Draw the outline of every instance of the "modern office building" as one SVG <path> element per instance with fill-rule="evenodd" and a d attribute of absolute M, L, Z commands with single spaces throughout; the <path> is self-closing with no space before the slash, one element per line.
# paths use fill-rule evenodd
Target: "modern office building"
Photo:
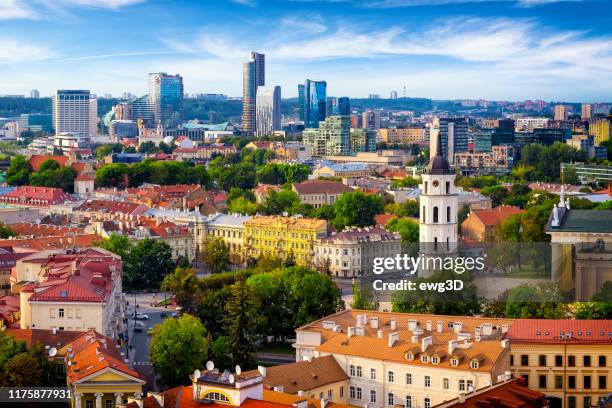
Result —
<path fill-rule="evenodd" d="M 164 128 L 177 128 L 183 121 L 183 113 L 184 115 L 183 102 L 184 89 L 183 86 L 183 78 L 179 75 L 171 75 L 163 72 L 161 73 L 149 73 L 149 102 L 153 110 L 155 123 L 161 123 Z"/>
<path fill-rule="evenodd" d="M 274 131 L 281 130 L 281 86 L 269 87 L 260 86 L 257 90 L 256 101 L 256 136 L 260 137 L 271 135 Z"/>
<path fill-rule="evenodd" d="M 586 103 L 581 105 L 581 119 L 583 119 L 583 120 L 592 118 L 593 114 L 593 105 L 591 104 L 586 104 Z"/>
<path fill-rule="evenodd" d="M 109 134 L 111 141 L 116 142 L 120 140 L 125 138 L 129 138 L 134 139 L 138 137 L 138 129 L 136 121 L 126 120 L 114 120 L 110 122 L 109 130 Z"/>
<path fill-rule="evenodd" d="M 243 132 L 250 135 L 254 134 L 256 130 L 256 119 L 255 115 L 256 105 L 257 88 L 261 86 L 265 86 L 265 55 L 252 51 L 250 54 L 249 60 L 243 63 L 243 113 L 242 117 L 243 127 Z"/>
<path fill-rule="evenodd" d="M 370 110 L 368 109 L 362 113 L 362 128 L 367 129 L 371 129 L 376 130 L 380 129 L 380 125 L 381 119 L 380 110 Z"/>
<path fill-rule="evenodd" d="M 317 128 L 320 122 L 325 120 L 327 107 L 326 89 L 327 85 L 326 81 L 320 80 L 313 80 L 307 79 L 303 85 L 298 85 L 298 95 L 300 107 L 300 119 L 303 120 L 306 128 Z"/>
<path fill-rule="evenodd" d="M 595 146 L 600 146 L 602 142 L 612 139 L 612 115 L 610 115 L 606 117 L 599 117 L 589 120 L 589 134 L 593 135 L 595 139 Z"/>
<path fill-rule="evenodd" d="M 307 149 L 309 149 L 313 157 L 333 156 L 342 155 L 351 155 L 350 144 L 350 118 L 347 116 L 331 116 L 320 122 L 318 128 L 313 128 L 305 129 L 303 133 L 303 142 Z"/>
<path fill-rule="evenodd" d="M 131 119 L 136 121 L 141 120 L 148 125 L 153 125 L 155 121 L 155 117 L 154 108 L 149 99 L 149 95 L 145 95 L 141 97 L 129 102 L 129 105 L 131 109 Z"/>
<path fill-rule="evenodd" d="M 608 184 L 612 183 L 612 166 L 587 164 L 583 163 L 562 163 L 562 171 L 564 171 L 568 168 L 572 168 L 577 174 L 580 183 L 584 184 L 593 183 Z"/>
<path fill-rule="evenodd" d="M 340 116 L 350 115 L 350 101 L 348 97 L 327 97 L 327 116 L 335 116 L 342 115 Z"/>
<path fill-rule="evenodd" d="M 36 89 L 32 89 L 30 93 L 30 98 L 38 99 L 40 96 L 40 94 L 38 90 Z"/>
<path fill-rule="evenodd" d="M 571 139 L 572 134 L 571 129 L 553 128 L 536 128 L 531 132 L 517 132 L 515 135 L 515 141 L 517 145 L 522 146 L 528 144 L 535 143 L 550 146 L 556 142 L 566 143 L 566 140 Z"/>
<path fill-rule="evenodd" d="M 398 97 L 397 90 L 396 92 L 395 90 L 390 92 L 390 99 L 397 99 Z"/>
<path fill-rule="evenodd" d="M 92 124 L 92 106 L 98 106 L 91 103 L 92 96 L 89 90 L 57 90 L 53 98 L 53 124 L 56 134 L 63 133 L 70 133 L 77 137 L 88 137 L 96 132 L 91 128 Z"/>
<path fill-rule="evenodd" d="M 390 144 L 412 144 L 424 141 L 425 133 L 425 129 L 421 126 L 400 126 L 396 128 L 383 128 L 378 131 L 381 141 Z"/>
<path fill-rule="evenodd" d="M 440 138 L 441 149 L 439 155 L 446 158 L 449 162 L 453 162 L 455 152 L 468 152 L 468 123 L 465 118 L 435 118 L 433 126 L 435 131 L 433 133 L 435 137 L 430 138 L 430 151 L 437 151 L 438 138 Z"/>
<path fill-rule="evenodd" d="M 530 132 L 537 128 L 546 128 L 550 120 L 549 118 L 535 117 L 530 117 L 526 118 L 521 118 L 517 119 L 515 127 L 516 131 L 526 131 Z"/>
<path fill-rule="evenodd" d="M 558 121 L 562 121 L 567 120 L 568 116 L 568 107 L 565 105 L 555 105 L 554 110 L 554 119 Z"/>
<path fill-rule="evenodd" d="M 351 128 L 349 138 L 349 147 L 351 154 L 362 152 L 376 152 L 377 131 L 371 129 L 355 128 Z"/>
<path fill-rule="evenodd" d="M 97 135 L 98 125 L 98 103 L 97 99 L 95 95 L 92 95 L 92 96 L 89 101 L 90 107 L 89 111 L 90 119 L 90 136 L 94 136 Z"/>
<path fill-rule="evenodd" d="M 34 132 L 38 132 L 51 133 L 53 126 L 53 115 L 49 114 L 21 114 L 19 120 L 19 127 L 20 131 L 29 130 Z"/>

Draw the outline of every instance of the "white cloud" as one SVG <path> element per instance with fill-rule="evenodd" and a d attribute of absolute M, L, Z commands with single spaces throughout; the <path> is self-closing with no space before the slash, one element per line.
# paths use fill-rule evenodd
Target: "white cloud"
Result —
<path fill-rule="evenodd" d="M 20 41 L 10 38 L 4 38 L 0 37 L 0 49 L 3 51 L 0 54 L 0 63 L 14 63 L 36 61 L 44 60 L 55 57 L 55 53 L 48 49 L 35 44 Z"/>
<path fill-rule="evenodd" d="M 338 2 L 349 3 L 359 6 L 369 8 L 390 8 L 405 7 L 428 6 L 438 6 L 456 4 L 481 3 L 506 2 L 512 2 L 524 7 L 529 7 L 546 4 L 561 2 L 579 2 L 584 0 L 292 0 L 299 2 L 325 1 L 334 3 Z"/>
<path fill-rule="evenodd" d="M 68 5 L 81 6 L 95 8 L 114 9 L 118 9 L 122 7 L 127 6 L 138 4 L 145 2 L 147 0 L 59 0 L 60 3 L 64 3 Z"/>
<path fill-rule="evenodd" d="M 0 0 L 0 20 L 17 19 L 36 19 L 39 17 L 36 12 L 21 2 L 19 3 L 15 0 Z"/>

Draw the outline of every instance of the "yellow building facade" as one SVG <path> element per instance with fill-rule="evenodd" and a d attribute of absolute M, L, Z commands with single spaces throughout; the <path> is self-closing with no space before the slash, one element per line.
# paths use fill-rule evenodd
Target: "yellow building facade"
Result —
<path fill-rule="evenodd" d="M 244 245 L 246 258 L 252 258 L 256 259 L 265 255 L 285 259 L 292 255 L 297 265 L 310 266 L 312 262 L 315 240 L 327 237 L 328 231 L 327 221 L 318 219 L 276 216 L 254 217 L 244 223 Z"/>
<path fill-rule="evenodd" d="M 594 135 L 594 142 L 595 146 L 601 146 L 601 143 L 605 141 L 610 140 L 612 132 L 612 116 L 607 116 L 609 117 L 591 119 L 589 122 L 589 134 Z"/>

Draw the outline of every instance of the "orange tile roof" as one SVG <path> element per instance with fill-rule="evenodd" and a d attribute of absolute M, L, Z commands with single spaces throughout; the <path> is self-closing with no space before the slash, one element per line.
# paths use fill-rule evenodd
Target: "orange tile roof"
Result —
<path fill-rule="evenodd" d="M 581 320 L 559 319 L 520 319 L 515 322 L 509 331 L 508 336 L 512 343 L 528 343 L 579 344 L 583 343 L 588 344 L 612 344 L 612 320 Z"/>
<path fill-rule="evenodd" d="M 52 330 L 32 329 L 6 328 L 4 333 L 14 338 L 14 339 L 24 341 L 28 347 L 39 343 L 45 346 L 60 348 L 76 337 L 81 335 L 83 332 L 73 331 L 69 331 L 59 330 L 54 334 Z"/>
<path fill-rule="evenodd" d="M 393 361 L 407 364 L 489 372 L 504 350 L 500 341 L 503 337 L 502 326 L 512 324 L 515 320 L 509 319 L 400 313 L 346 310 L 298 328 L 297 331 L 312 331 L 321 333 L 322 344 L 316 348 L 322 355 L 331 354 L 349 355 L 386 361 Z M 365 315 L 378 318 L 378 328 L 372 328 L 370 323 L 363 325 L 364 335 L 354 335 L 348 338 L 348 327 L 357 327 L 357 315 Z M 449 340 L 457 340 L 458 336 L 450 326 L 455 322 L 462 322 L 461 333 L 470 333 L 472 338 L 468 341 L 458 341 L 458 345 L 452 353 L 447 352 Z M 481 341 L 475 341 L 475 329 L 484 324 L 490 324 L 494 328 L 489 336 L 482 336 Z M 412 341 L 413 332 L 408 327 L 410 320 L 415 320 L 423 331 L 419 336 L 416 343 Z M 432 357 L 437 354 L 440 360 L 439 364 L 433 365 L 429 362 L 421 362 L 420 357 L 422 353 Z M 427 347 L 424 353 L 421 350 L 421 340 L 428 336 L 432 336 L 432 344 Z M 399 337 L 392 347 L 388 346 L 389 335 L 395 331 Z M 478 368 L 470 369 L 470 364 L 473 359 L 479 360 Z M 454 356 L 459 357 L 459 364 L 453 367 L 450 360 Z M 415 359 L 409 361 L 406 356 L 408 352 L 412 352 Z M 442 333 L 437 333 L 437 324 L 442 321 Z M 432 331 L 426 330 L 428 320 L 432 322 Z M 391 319 L 395 319 L 396 328 L 391 330 Z M 341 331 L 334 331 L 334 325 L 339 325 Z M 378 331 L 382 331 L 382 338 L 378 337 Z"/>
<path fill-rule="evenodd" d="M 297 192 L 299 194 L 332 194 L 336 195 L 340 194 L 344 192 L 351 192 L 354 190 L 342 183 L 333 181 L 325 180 L 320 180 L 316 179 L 314 180 L 308 180 L 301 183 L 296 183 L 292 186 Z"/>
<path fill-rule="evenodd" d="M 375 217 L 375 219 L 376 225 L 380 225 L 383 226 L 387 225 L 390 220 L 396 216 L 393 214 L 377 214 Z"/>
<path fill-rule="evenodd" d="M 548 406 L 548 402 L 545 398 L 545 394 L 528 388 L 519 384 L 515 379 L 504 383 L 498 384 L 482 389 L 476 391 L 472 394 L 466 396 L 464 402 L 459 402 L 458 398 L 435 406 L 434 408 L 534 408 L 540 408 Z"/>
<path fill-rule="evenodd" d="M 40 237 L 55 236 L 63 236 L 77 234 L 81 235 L 84 234 L 84 228 L 60 226 L 57 226 L 49 224 L 23 223 L 18 223 L 16 224 L 11 224 L 10 228 L 14 231 L 21 237 L 26 237 L 31 236 L 36 238 Z"/>
<path fill-rule="evenodd" d="M 96 234 L 85 234 L 87 235 L 65 236 L 56 236 L 42 237 L 31 239 L 10 239 L 0 240 L 0 247 L 11 248 L 16 252 L 30 252 L 47 250 L 52 249 L 65 249 L 75 247 L 91 247 L 103 238 Z"/>
<path fill-rule="evenodd" d="M 486 226 L 495 226 L 499 224 L 507 219 L 511 216 L 517 214 L 523 213 L 526 211 L 514 206 L 501 205 L 492 209 L 484 210 L 474 210 L 470 215 L 478 218 Z"/>
<path fill-rule="evenodd" d="M 0 200 L 9 204 L 26 205 L 38 207 L 43 206 L 48 206 L 54 204 L 61 204 L 67 201 L 74 201 L 73 197 L 63 191 L 62 189 L 49 187 L 19 186 L 10 192 L 1 196 L 0 195 Z"/>
<path fill-rule="evenodd" d="M 66 165 L 69 160 L 69 156 L 49 155 L 31 155 L 29 161 L 30 165 L 35 172 L 39 171 L 42 164 L 48 160 L 52 160 L 58 163 L 62 167 L 66 166 Z"/>

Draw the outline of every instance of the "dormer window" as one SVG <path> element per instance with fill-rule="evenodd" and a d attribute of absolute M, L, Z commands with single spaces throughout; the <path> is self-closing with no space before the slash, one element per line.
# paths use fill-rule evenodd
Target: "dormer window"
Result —
<path fill-rule="evenodd" d="M 437 356 L 433 356 L 431 359 L 431 363 L 434 364 L 438 364 L 439 362 L 439 357 Z"/>
<path fill-rule="evenodd" d="M 405 354 L 405 356 L 406 360 L 410 361 L 414 360 L 414 353 L 410 351 Z"/>
<path fill-rule="evenodd" d="M 459 359 L 455 357 L 454 356 L 451 360 L 451 365 L 454 366 L 458 366 L 459 364 Z"/>
<path fill-rule="evenodd" d="M 421 356 L 421 362 L 426 363 L 428 362 L 428 356 L 424 354 L 424 355 Z"/>
<path fill-rule="evenodd" d="M 472 360 L 470 364 L 470 367 L 473 369 L 477 369 L 479 368 L 479 364 L 478 360 Z"/>

